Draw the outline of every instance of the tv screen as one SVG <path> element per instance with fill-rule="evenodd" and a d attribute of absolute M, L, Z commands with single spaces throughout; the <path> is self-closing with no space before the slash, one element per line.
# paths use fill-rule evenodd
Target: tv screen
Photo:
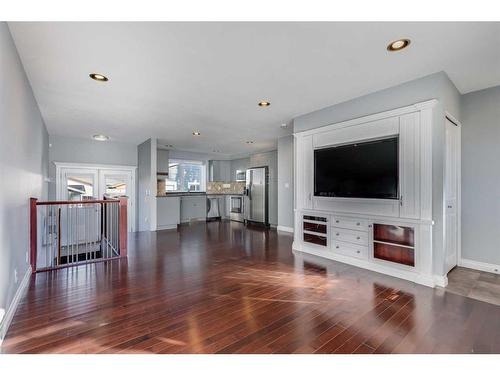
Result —
<path fill-rule="evenodd" d="M 345 145 L 322 149 L 314 150 L 314 196 L 361 198 L 398 199 L 398 137 L 386 139 Z"/>

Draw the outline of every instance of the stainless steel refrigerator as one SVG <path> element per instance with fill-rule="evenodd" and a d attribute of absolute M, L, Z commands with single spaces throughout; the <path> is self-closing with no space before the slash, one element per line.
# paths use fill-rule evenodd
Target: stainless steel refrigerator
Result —
<path fill-rule="evenodd" d="M 245 222 L 262 224 L 268 227 L 269 223 L 268 213 L 269 185 L 268 167 L 259 167 L 257 168 L 251 168 L 246 170 L 245 206 L 244 214 L 245 216 Z"/>

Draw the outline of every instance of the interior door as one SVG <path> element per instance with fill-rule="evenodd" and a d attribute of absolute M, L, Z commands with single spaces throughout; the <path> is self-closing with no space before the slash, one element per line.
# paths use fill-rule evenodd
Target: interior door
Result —
<path fill-rule="evenodd" d="M 445 175 L 445 271 L 448 272 L 458 264 L 458 246 L 459 242 L 458 219 L 459 188 L 460 164 L 460 131 L 460 127 L 446 118 L 446 138 L 445 142 L 446 148 Z"/>
<path fill-rule="evenodd" d="M 134 182 L 132 172 L 123 170 L 99 169 L 99 196 L 103 197 L 104 195 L 112 197 L 121 197 L 126 196 L 128 199 L 127 215 L 128 219 L 128 231 L 132 233 L 135 229 L 135 217 L 134 213 L 135 207 L 134 203 L 135 197 L 134 190 Z"/>

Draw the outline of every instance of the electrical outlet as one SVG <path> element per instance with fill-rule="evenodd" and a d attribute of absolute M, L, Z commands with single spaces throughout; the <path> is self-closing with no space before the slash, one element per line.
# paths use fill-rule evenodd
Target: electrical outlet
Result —
<path fill-rule="evenodd" d="M 14 271 L 14 283 L 17 284 L 18 282 L 18 273 L 16 268 Z"/>

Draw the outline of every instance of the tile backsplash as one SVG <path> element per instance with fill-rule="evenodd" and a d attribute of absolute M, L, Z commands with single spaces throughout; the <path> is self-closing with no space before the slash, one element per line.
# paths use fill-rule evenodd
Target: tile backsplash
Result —
<path fill-rule="evenodd" d="M 244 190 L 245 186 L 245 182 L 228 182 L 215 181 L 211 182 L 207 182 L 207 188 L 206 190 L 207 194 L 242 194 Z"/>

